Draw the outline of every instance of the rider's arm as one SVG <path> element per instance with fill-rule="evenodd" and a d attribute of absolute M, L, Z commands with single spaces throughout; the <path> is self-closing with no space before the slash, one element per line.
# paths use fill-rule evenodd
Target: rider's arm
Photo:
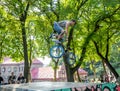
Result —
<path fill-rule="evenodd" d="M 65 29 L 66 31 L 66 36 L 68 36 L 68 31 L 69 23 L 67 21 Z"/>

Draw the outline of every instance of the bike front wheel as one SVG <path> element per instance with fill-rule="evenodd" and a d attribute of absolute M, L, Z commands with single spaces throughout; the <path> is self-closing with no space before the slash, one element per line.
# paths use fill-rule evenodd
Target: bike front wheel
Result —
<path fill-rule="evenodd" d="M 64 52 L 64 48 L 60 45 L 55 45 L 51 47 L 50 50 L 50 56 L 53 58 L 59 58 L 63 56 Z"/>

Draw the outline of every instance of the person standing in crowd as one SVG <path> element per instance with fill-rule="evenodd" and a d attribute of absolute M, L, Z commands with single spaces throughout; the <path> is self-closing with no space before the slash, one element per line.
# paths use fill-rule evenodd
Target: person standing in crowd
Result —
<path fill-rule="evenodd" d="M 16 75 L 15 77 L 14 72 L 12 72 L 8 79 L 8 84 L 15 84 L 16 82 Z"/>
<path fill-rule="evenodd" d="M 0 85 L 4 83 L 4 80 L 2 76 L 1 77 L 1 72 L 0 75 Z"/>
<path fill-rule="evenodd" d="M 21 72 L 17 79 L 18 84 L 21 83 L 25 83 L 25 79 L 23 75 L 22 74 Z"/>

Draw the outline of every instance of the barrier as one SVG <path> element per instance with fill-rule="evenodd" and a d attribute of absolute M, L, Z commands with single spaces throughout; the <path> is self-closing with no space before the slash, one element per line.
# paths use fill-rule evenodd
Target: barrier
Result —
<path fill-rule="evenodd" d="M 16 84 L 5 85 L 1 85 L 0 87 L 0 91 L 105 91 L 106 88 L 108 90 L 106 91 L 120 91 L 119 88 L 120 90 L 120 87 L 113 83 L 81 83 L 65 82 L 34 82 L 32 83 Z"/>

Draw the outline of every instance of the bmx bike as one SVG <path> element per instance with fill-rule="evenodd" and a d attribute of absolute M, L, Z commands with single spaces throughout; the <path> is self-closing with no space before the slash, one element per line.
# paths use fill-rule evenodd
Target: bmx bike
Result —
<path fill-rule="evenodd" d="M 68 54 L 68 58 L 67 56 L 68 60 L 67 58 L 69 64 L 72 65 L 75 63 L 76 59 L 76 57 L 74 53 L 69 50 L 65 50 L 65 48 L 63 44 L 63 43 L 66 39 L 64 36 L 60 41 L 59 39 L 60 43 L 56 41 L 59 41 L 55 38 L 59 35 L 55 33 L 52 33 L 50 38 L 51 38 L 54 43 L 55 41 L 55 45 L 53 45 L 50 49 L 49 53 L 52 58 L 57 58 L 58 59 L 62 57 L 63 55 Z"/>

